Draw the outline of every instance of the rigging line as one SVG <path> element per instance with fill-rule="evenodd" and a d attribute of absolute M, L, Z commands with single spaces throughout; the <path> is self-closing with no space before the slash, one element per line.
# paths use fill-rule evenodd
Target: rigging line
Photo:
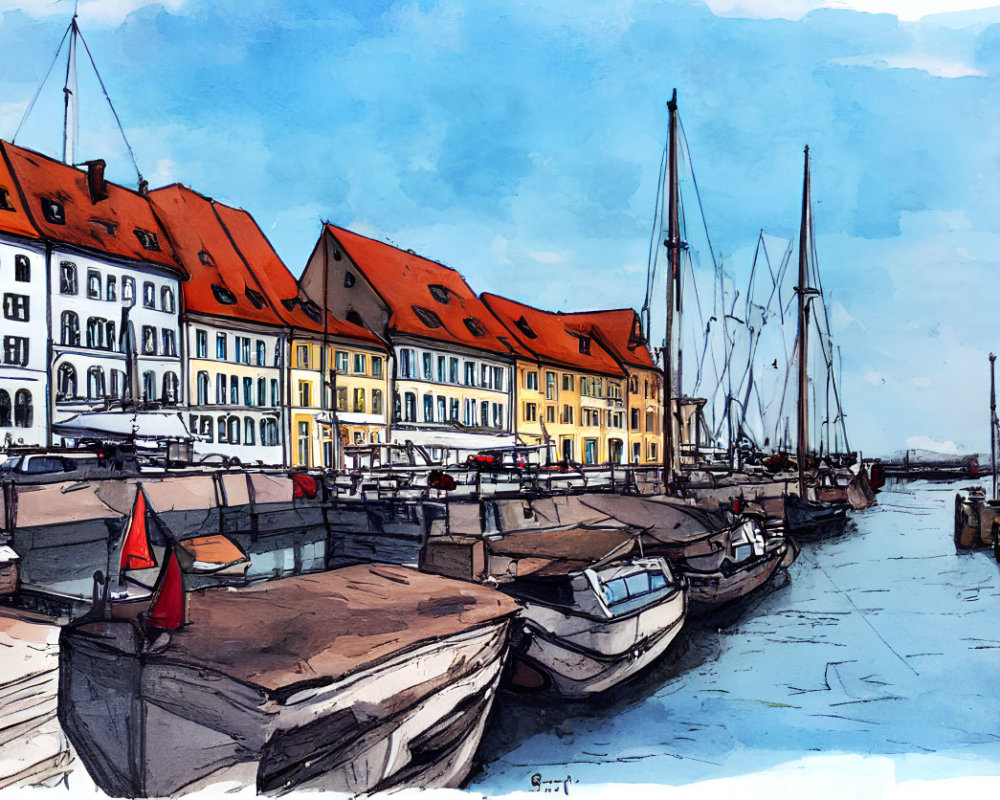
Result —
<path fill-rule="evenodd" d="M 647 263 L 647 274 L 646 295 L 642 310 L 647 328 L 646 332 L 647 342 L 651 337 L 650 302 L 655 285 L 656 266 L 661 245 L 663 224 L 663 190 L 666 179 L 665 173 L 667 154 L 667 146 L 665 146 L 661 154 L 654 210 L 653 230 L 650 240 L 650 246 Z"/>
<path fill-rule="evenodd" d="M 693 167 L 691 163 L 687 140 L 682 121 L 678 118 L 678 126 L 681 134 L 681 138 L 687 158 L 695 193 L 698 203 L 709 251 L 714 264 L 716 260 L 708 229 L 701 197 Z"/>
<path fill-rule="evenodd" d="M 77 34 L 83 44 L 101 89 L 114 117 L 128 152 L 129 156 L 137 174 L 139 185 L 143 184 L 144 180 L 143 176 L 139 168 L 132 148 L 127 138 L 121 121 L 108 93 L 90 50 L 82 33 L 78 29 Z"/>
<path fill-rule="evenodd" d="M 761 229 L 758 237 L 752 262 L 750 274 L 748 282 L 748 291 L 745 308 L 745 318 L 749 320 L 750 308 L 752 303 L 753 291 L 755 277 L 758 258 L 760 254 L 763 237 L 763 230 Z"/>
<path fill-rule="evenodd" d="M 62 48 L 73 26 L 72 22 L 66 29 L 53 57 L 52 61 L 43 79 L 39 85 L 25 111 L 11 140 L 11 143 L 16 143 L 16 140 L 29 116 L 57 61 Z"/>

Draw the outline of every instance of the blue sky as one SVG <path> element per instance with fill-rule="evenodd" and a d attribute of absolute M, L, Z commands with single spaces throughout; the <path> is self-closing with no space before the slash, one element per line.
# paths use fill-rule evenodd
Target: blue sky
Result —
<path fill-rule="evenodd" d="M 786 239 L 797 231 L 803 144 L 811 144 L 818 251 L 843 359 L 845 407 L 854 445 L 870 453 L 895 451 L 922 438 L 983 450 L 988 440 L 988 351 L 998 347 L 995 276 L 1000 270 L 1000 102 L 1000 7 L 908 19 L 860 11 L 862 0 L 821 9 L 809 0 L 633 2 L 298 2 L 87 0 L 80 5 L 84 31 L 144 172 L 154 186 L 178 180 L 253 212 L 293 271 L 300 272 L 324 218 L 415 250 L 459 269 L 477 291 L 492 291 L 553 310 L 642 305 L 650 226 L 669 95 L 675 85 L 713 242 L 738 284 L 747 272 L 759 229 Z M 0 0 L 0 135 L 9 139 L 49 62 L 72 10 L 64 2 Z M 116 180 L 135 182 L 97 85 L 82 72 L 81 158 L 105 157 Z M 53 76 L 17 142 L 54 154 L 60 154 L 61 79 Z M 934 1 L 875 5 L 912 18 L 936 10 Z"/>

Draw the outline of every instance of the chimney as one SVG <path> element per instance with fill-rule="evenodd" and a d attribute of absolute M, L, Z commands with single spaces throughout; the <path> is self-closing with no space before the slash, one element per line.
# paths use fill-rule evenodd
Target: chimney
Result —
<path fill-rule="evenodd" d="M 108 197 L 108 191 L 104 173 L 105 175 L 106 162 L 102 159 L 97 159 L 86 162 L 87 168 L 87 183 L 90 196 L 93 204 L 95 204 Z"/>

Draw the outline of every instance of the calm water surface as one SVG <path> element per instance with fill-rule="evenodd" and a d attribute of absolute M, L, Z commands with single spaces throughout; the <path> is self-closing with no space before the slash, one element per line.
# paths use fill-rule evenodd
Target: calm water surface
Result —
<path fill-rule="evenodd" d="M 532 774 L 587 783 L 641 782 L 679 785 L 716 778 L 747 775 L 813 755 L 850 754 L 889 756 L 895 763 L 897 779 L 1000 775 L 1000 569 L 989 553 L 956 554 L 952 541 L 954 497 L 959 485 L 922 483 L 900 484 L 880 494 L 878 507 L 855 514 L 846 534 L 836 539 L 805 544 L 786 581 L 729 614 L 689 625 L 666 658 L 646 674 L 597 702 L 554 704 L 503 693 L 479 754 L 485 765 L 472 777 L 469 789 L 488 795 L 529 789 Z"/>

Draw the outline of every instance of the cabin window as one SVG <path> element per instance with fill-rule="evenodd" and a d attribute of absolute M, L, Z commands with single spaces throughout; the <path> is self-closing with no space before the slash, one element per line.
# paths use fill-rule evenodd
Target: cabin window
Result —
<path fill-rule="evenodd" d="M 14 427 L 30 428 L 33 424 L 33 406 L 31 393 L 28 390 L 22 389 L 15 394 L 14 423 Z"/>
<path fill-rule="evenodd" d="M 16 254 L 14 258 L 15 268 L 15 281 L 22 282 L 30 282 L 30 261 L 27 255 L 21 254 Z"/>
<path fill-rule="evenodd" d="M 29 321 L 29 297 L 25 295 L 5 293 L 3 299 L 4 315 L 6 319 L 20 321 Z"/>
<path fill-rule="evenodd" d="M 65 217 L 64 206 L 60 201 L 49 198 L 41 198 L 41 208 L 44 219 L 51 224 L 65 224 Z"/>
<path fill-rule="evenodd" d="M 475 317 L 472 316 L 464 318 L 463 322 L 472 335 L 478 337 L 482 337 L 486 335 L 487 331 L 482 321 Z"/>
<path fill-rule="evenodd" d="M 24 366 L 28 364 L 28 351 L 29 341 L 27 337 L 9 336 L 4 336 L 4 364 Z"/>
<path fill-rule="evenodd" d="M 66 295 L 76 295 L 78 292 L 77 275 L 77 268 L 75 264 L 64 260 L 60 265 L 60 293 Z"/>
<path fill-rule="evenodd" d="M 137 228 L 133 232 L 142 247 L 147 250 L 152 251 L 160 251 L 157 234 L 143 229 Z"/>
<path fill-rule="evenodd" d="M 430 310 L 420 306 L 410 306 L 418 318 L 426 327 L 434 329 L 442 327 L 442 322 L 436 313 Z"/>

